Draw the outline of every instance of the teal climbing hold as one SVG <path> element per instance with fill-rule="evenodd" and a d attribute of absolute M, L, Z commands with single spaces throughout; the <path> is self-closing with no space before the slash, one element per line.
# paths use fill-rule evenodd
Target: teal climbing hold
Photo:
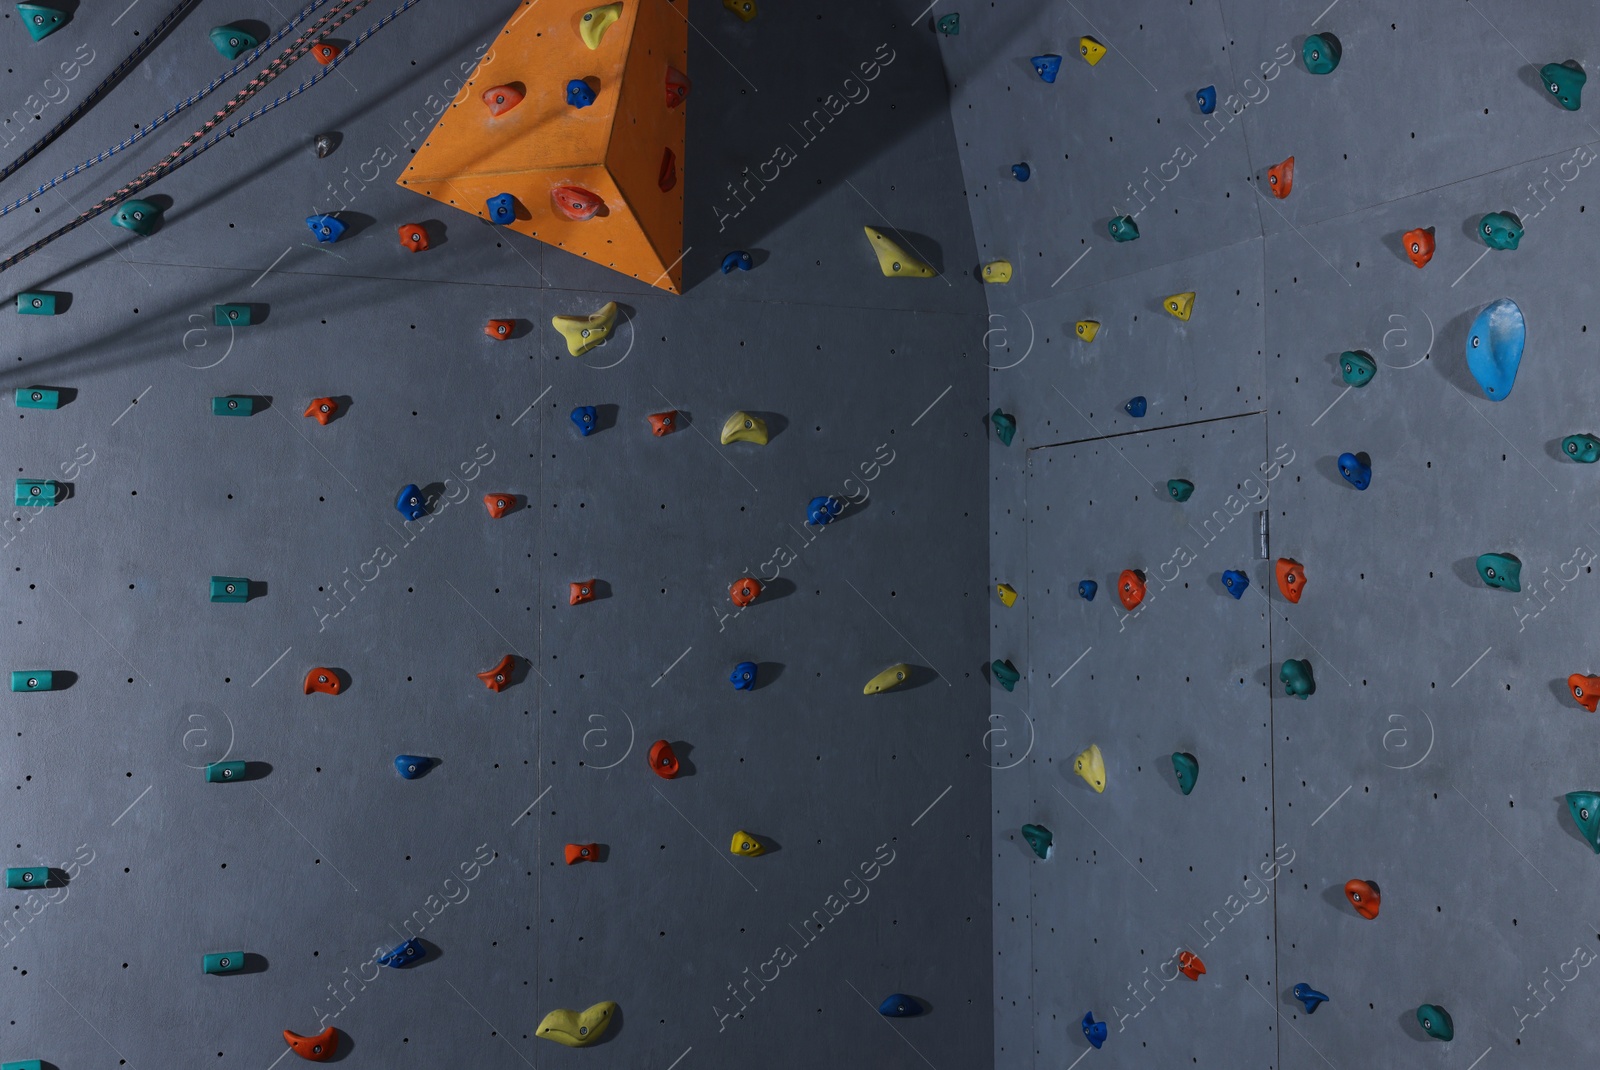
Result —
<path fill-rule="evenodd" d="M 1565 799 L 1578 829 L 1596 854 L 1600 854 L 1600 793 L 1587 791 L 1567 792 Z"/>
<path fill-rule="evenodd" d="M 991 663 L 991 673 L 999 684 L 1008 692 L 1012 691 L 1020 678 L 1020 674 L 1010 660 L 996 660 Z"/>
<path fill-rule="evenodd" d="M 1510 394 L 1522 359 L 1526 337 L 1526 322 L 1520 307 L 1510 298 L 1502 298 L 1485 307 L 1474 320 L 1469 330 L 1465 351 L 1469 370 L 1491 401 L 1503 401 Z"/>
<path fill-rule="evenodd" d="M 1524 233 L 1522 222 L 1518 216 L 1509 212 L 1492 212 L 1481 217 L 1478 227 L 1478 234 L 1490 248 L 1501 250 L 1516 250 Z"/>
<path fill-rule="evenodd" d="M 37 480 L 17 479 L 14 488 L 14 504 L 19 507 L 54 507 L 62 497 L 60 484 L 51 480 Z"/>
<path fill-rule="evenodd" d="M 1314 694 L 1316 687 L 1311 663 L 1305 659 L 1288 659 L 1283 662 L 1280 668 L 1279 679 L 1284 684 L 1286 694 L 1303 700 Z"/>
<path fill-rule="evenodd" d="M 210 763 L 205 768 L 205 780 L 209 783 L 224 783 L 240 781 L 244 779 L 248 765 L 245 761 L 234 760 Z"/>
<path fill-rule="evenodd" d="M 1197 779 L 1199 770 L 1197 757 L 1187 752 L 1174 752 L 1171 757 L 1178 783 L 1183 794 L 1187 796 L 1192 792 Z"/>
<path fill-rule="evenodd" d="M 1194 489 L 1194 484 L 1190 481 L 1183 479 L 1171 479 L 1167 481 L 1166 488 L 1169 495 L 1176 502 L 1186 502 L 1192 494 Z"/>
<path fill-rule="evenodd" d="M 1438 1005 L 1423 1004 L 1417 1008 L 1416 1015 L 1419 1024 L 1429 1036 L 1442 1041 L 1451 1041 L 1454 1035 L 1453 1023 L 1448 1012 Z"/>
<path fill-rule="evenodd" d="M 259 41 L 255 36 L 236 26 L 230 25 L 222 25 L 209 30 L 209 37 L 212 44 L 226 60 L 234 60 L 244 53 L 258 47 Z"/>
<path fill-rule="evenodd" d="M 60 394 L 58 390 L 36 387 L 31 388 L 17 388 L 14 395 L 16 407 L 42 409 L 56 409 L 60 407 Z"/>
<path fill-rule="evenodd" d="M 1487 586 L 1516 592 L 1520 592 L 1520 560 L 1511 554 L 1486 553 L 1477 558 L 1476 568 L 1480 577 Z"/>
<path fill-rule="evenodd" d="M 959 13 L 949 13 L 939 18 L 937 28 L 940 33 L 947 36 L 957 35 L 960 31 L 960 18 Z"/>
<path fill-rule="evenodd" d="M 1332 73 L 1337 67 L 1342 56 L 1342 47 L 1337 37 L 1330 33 L 1309 34 L 1302 45 L 1302 59 L 1307 70 L 1314 75 L 1326 75 Z"/>
<path fill-rule="evenodd" d="M 213 576 L 210 580 L 210 601 L 239 603 L 248 602 L 249 582 L 248 578 Z"/>
<path fill-rule="evenodd" d="M 253 414 L 253 398 L 246 396 L 219 396 L 211 398 L 211 406 L 212 414 L 218 416 L 230 416 L 247 417 Z"/>
<path fill-rule="evenodd" d="M 252 324 L 251 306 L 244 304 L 219 304 L 214 306 L 214 326 L 248 326 Z"/>
<path fill-rule="evenodd" d="M 1586 75 L 1579 63 L 1574 60 L 1568 60 L 1561 63 L 1551 63 L 1541 67 L 1540 74 L 1545 88 L 1566 110 L 1575 111 L 1581 107 L 1581 90 L 1586 81 Z"/>
<path fill-rule="evenodd" d="M 11 1061 L 0 1063 L 0 1070 L 43 1070 L 43 1063 L 39 1060 L 21 1060 L 19 1061 Z"/>
<path fill-rule="evenodd" d="M 1040 859 L 1048 859 L 1053 843 L 1053 834 L 1044 826 L 1032 824 L 1024 824 L 1021 828 L 1022 835 L 1030 847 Z"/>
<path fill-rule="evenodd" d="M 1378 366 L 1370 355 L 1364 351 L 1343 351 L 1340 358 L 1341 378 L 1346 384 L 1353 387 L 1364 387 L 1375 376 Z"/>
<path fill-rule="evenodd" d="M 243 968 L 244 962 L 244 954 L 241 950 L 232 952 L 214 953 L 204 955 L 202 965 L 203 973 L 210 975 L 216 975 L 236 972 Z"/>
<path fill-rule="evenodd" d="M 18 3 L 16 7 L 26 29 L 36 43 L 62 27 L 72 17 L 66 12 L 34 3 Z"/>
<path fill-rule="evenodd" d="M 56 315 L 56 295 L 48 293 L 19 293 L 16 298 L 16 309 L 19 314 L 51 316 Z"/>
<path fill-rule="evenodd" d="M 1600 439 L 1590 434 L 1575 434 L 1562 439 L 1563 453 L 1578 463 L 1588 464 L 1600 459 Z"/>
<path fill-rule="evenodd" d="M 49 866 L 35 866 L 33 867 L 10 867 L 5 870 L 5 886 L 9 889 L 23 889 L 48 886 L 49 878 Z"/>
<path fill-rule="evenodd" d="M 1140 235 L 1139 229 L 1136 222 L 1132 216 L 1125 215 L 1112 218 L 1108 223 L 1108 231 L 1111 237 L 1119 243 L 1132 241 L 1138 239 Z"/>
<path fill-rule="evenodd" d="M 25 692 L 48 691 L 53 690 L 53 672 L 48 670 L 13 670 L 11 674 L 11 692 Z"/>
<path fill-rule="evenodd" d="M 990 417 L 993 424 L 996 436 L 1004 445 L 1009 446 L 1015 434 L 1017 425 L 1015 417 L 997 408 Z"/>
<path fill-rule="evenodd" d="M 112 219 L 113 224 L 141 236 L 149 235 L 159 221 L 163 210 L 152 202 L 136 199 L 127 201 L 119 206 Z"/>

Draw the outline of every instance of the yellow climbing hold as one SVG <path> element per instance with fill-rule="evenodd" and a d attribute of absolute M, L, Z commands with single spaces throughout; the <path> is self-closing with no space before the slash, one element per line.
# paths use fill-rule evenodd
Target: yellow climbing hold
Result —
<path fill-rule="evenodd" d="M 1092 66 L 1096 65 L 1107 53 L 1106 47 L 1092 37 L 1088 36 L 1082 36 L 1079 43 L 1081 56 Z"/>
<path fill-rule="evenodd" d="M 1163 302 L 1164 309 L 1182 321 L 1186 322 L 1190 319 L 1196 292 L 1185 292 L 1166 297 Z"/>
<path fill-rule="evenodd" d="M 757 7 L 753 0 L 723 0 L 723 6 L 742 20 L 747 22 L 756 17 Z"/>
<path fill-rule="evenodd" d="M 1011 263 L 1003 259 L 994 261 L 985 265 L 982 270 L 982 275 L 984 283 L 1002 284 L 1007 283 L 1011 280 L 1013 271 Z"/>
<path fill-rule="evenodd" d="M 570 355 L 580 356 L 604 342 L 609 336 L 617 314 L 618 307 L 615 302 L 609 302 L 591 316 L 554 316 L 551 321 L 556 330 L 565 338 Z"/>
<path fill-rule="evenodd" d="M 869 680 L 863 690 L 864 694 L 869 695 L 892 690 L 899 687 L 910 678 L 910 665 L 900 663 L 889 667 Z"/>
<path fill-rule="evenodd" d="M 754 836 L 742 830 L 734 832 L 730 846 L 730 852 L 739 855 L 751 857 L 760 855 L 764 853 L 764 848 Z"/>
<path fill-rule="evenodd" d="M 1008 584 L 997 584 L 997 593 L 1002 603 L 1007 607 L 1013 607 L 1017 599 L 1017 593 L 1015 589 Z"/>
<path fill-rule="evenodd" d="M 723 426 L 721 433 L 721 443 L 727 445 L 736 441 L 746 441 L 761 445 L 767 444 L 768 440 L 767 428 L 764 420 L 743 411 L 737 411 L 728 417 Z"/>
<path fill-rule="evenodd" d="M 618 1003 L 606 1001 L 594 1005 L 581 1012 L 560 1008 L 552 1011 L 543 1018 L 536 1030 L 536 1035 L 572 1047 L 584 1047 L 596 1041 L 604 1032 L 618 1008 Z"/>
<path fill-rule="evenodd" d="M 1088 748 L 1075 757 L 1074 764 L 1074 772 L 1085 780 L 1098 793 L 1104 792 L 1106 784 L 1106 771 L 1102 754 L 1097 745 L 1091 744 Z"/>
<path fill-rule="evenodd" d="M 622 4 L 618 2 L 594 8 L 584 13 L 580 21 L 579 30 L 581 38 L 590 50 L 598 49 L 606 30 L 619 19 L 622 11 Z"/>
<path fill-rule="evenodd" d="M 905 252 L 900 246 L 881 232 L 871 227 L 863 227 L 877 257 L 883 274 L 889 277 L 905 277 L 926 278 L 933 277 L 937 274 L 929 265 Z"/>
<path fill-rule="evenodd" d="M 1079 338 L 1087 343 L 1094 341 L 1100 326 L 1099 321 L 1076 321 L 1076 333 Z"/>

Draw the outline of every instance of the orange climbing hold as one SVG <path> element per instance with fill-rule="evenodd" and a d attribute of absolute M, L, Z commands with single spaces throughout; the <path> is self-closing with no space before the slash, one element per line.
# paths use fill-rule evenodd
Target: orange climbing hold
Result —
<path fill-rule="evenodd" d="M 565 185 L 557 187 L 551 191 L 552 203 L 557 212 L 569 220 L 577 222 L 584 222 L 593 218 L 606 204 L 600 195 L 581 187 Z"/>
<path fill-rule="evenodd" d="M 1424 268 L 1435 253 L 1434 229 L 1430 227 L 1411 230 L 1403 234 L 1403 241 L 1407 255 L 1416 268 Z"/>
<path fill-rule="evenodd" d="M 1141 603 L 1146 593 L 1146 585 L 1143 575 L 1139 571 L 1127 569 L 1120 574 L 1118 584 L 1118 596 L 1125 609 L 1131 611 Z"/>
<path fill-rule="evenodd" d="M 1587 676 L 1579 674 L 1573 674 L 1568 677 L 1567 683 L 1574 700 L 1590 712 L 1596 712 L 1600 699 L 1600 676 Z"/>
<path fill-rule="evenodd" d="M 581 862 L 591 862 L 598 861 L 598 844 L 590 843 L 588 844 L 566 844 L 564 850 L 566 864 L 571 865 Z"/>
<path fill-rule="evenodd" d="M 525 98 L 522 90 L 515 85 L 501 85 L 489 88 L 483 92 L 482 99 L 491 116 L 498 117 L 516 107 Z"/>
<path fill-rule="evenodd" d="M 1278 587 L 1284 598 L 1291 603 L 1296 604 L 1300 601 L 1306 581 L 1304 569 L 1298 562 L 1287 558 L 1281 558 L 1276 562 L 1275 571 Z"/>
<path fill-rule="evenodd" d="M 314 398 L 303 414 L 306 417 L 315 419 L 321 425 L 327 425 L 332 420 L 340 408 L 334 398 L 330 397 Z"/>
<path fill-rule="evenodd" d="M 425 251 L 430 247 L 426 230 L 419 224 L 403 224 L 398 229 L 399 239 L 402 246 L 410 251 Z"/>
<path fill-rule="evenodd" d="M 1345 884 L 1344 893 L 1355 910 L 1363 917 L 1369 920 L 1375 919 L 1379 913 L 1381 902 L 1379 887 L 1373 882 L 1356 879 L 1352 879 Z"/>
<path fill-rule="evenodd" d="M 332 669 L 324 667 L 314 667 L 306 675 L 303 686 L 305 694 L 319 693 L 338 696 L 343 689 L 338 676 Z"/>
<path fill-rule="evenodd" d="M 491 518 L 498 519 L 503 517 L 516 506 L 516 495 L 490 493 L 483 496 L 483 501 Z"/>
<path fill-rule="evenodd" d="M 569 605 L 576 605 L 591 601 L 595 598 L 597 580 L 591 579 L 590 580 L 573 582 L 569 583 Z"/>
<path fill-rule="evenodd" d="M 338 1037 L 334 1027 L 330 1026 L 314 1036 L 301 1036 L 287 1029 L 283 1030 L 283 1036 L 290 1049 L 301 1058 L 311 1061 L 329 1061 L 338 1051 Z"/>
<path fill-rule="evenodd" d="M 515 328 L 515 320 L 491 319 L 485 324 L 484 333 L 495 340 L 506 340 L 510 338 Z"/>
<path fill-rule="evenodd" d="M 1198 980 L 1199 976 L 1207 972 L 1203 962 L 1190 951 L 1182 951 L 1179 956 L 1177 962 L 1180 972 L 1190 980 Z"/>
<path fill-rule="evenodd" d="M 511 683 L 511 679 L 515 664 L 513 655 L 507 654 L 492 668 L 476 675 L 490 691 L 500 692 Z"/>
<path fill-rule="evenodd" d="M 652 414 L 648 417 L 654 436 L 661 437 L 670 434 L 676 430 L 678 425 L 678 413 L 675 409 L 667 412 Z"/>
<path fill-rule="evenodd" d="M 730 586 L 729 592 L 731 600 L 736 606 L 743 608 L 752 603 L 761 594 L 762 586 L 760 582 L 753 578 L 746 577 L 739 580 Z"/>
<path fill-rule="evenodd" d="M 318 62 L 324 65 L 331 64 L 343 51 L 337 46 L 327 42 L 320 42 L 311 48 L 311 53 Z"/>
<path fill-rule="evenodd" d="M 1294 157 L 1290 156 L 1280 163 L 1268 169 L 1268 175 L 1271 191 L 1276 198 L 1281 199 L 1286 198 L 1292 192 L 1294 172 Z"/>
<path fill-rule="evenodd" d="M 667 740 L 657 740 L 651 747 L 649 753 L 649 759 L 652 770 L 659 776 L 665 779 L 671 779 L 677 776 L 680 769 L 679 760 Z"/>

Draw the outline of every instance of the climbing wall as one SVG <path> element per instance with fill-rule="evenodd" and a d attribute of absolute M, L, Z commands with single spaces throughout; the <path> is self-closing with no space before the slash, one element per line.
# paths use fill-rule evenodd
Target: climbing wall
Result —
<path fill-rule="evenodd" d="M 442 114 L 483 105 L 461 88 L 519 6 L 423 0 L 352 49 L 389 7 L 369 6 L 332 36 L 347 56 L 326 77 L 140 193 L 161 215 L 148 237 L 94 219 L 4 272 L 5 291 L 56 295 L 56 316 L 15 315 L 0 338 L 1 387 L 58 389 L 59 409 L 14 408 L 3 440 L 16 477 L 64 484 L 61 505 L 4 514 L 8 669 L 53 671 L 55 690 L 5 700 L 6 867 L 49 866 L 50 887 L 6 892 L 0 1058 L 57 1067 L 294 1065 L 282 1034 L 334 1030 L 343 1066 L 479 1066 L 980 1065 L 992 1046 L 984 674 L 983 306 L 938 43 L 908 5 L 763 6 L 751 21 L 705 1 L 689 10 L 681 297 L 430 200 L 395 182 Z M 206 32 L 229 21 L 264 39 L 286 15 L 203 0 L 66 134 L 0 187 L 7 203 L 135 132 L 226 68 Z M 9 160 L 150 36 L 167 2 L 84 6 L 37 44 L 4 12 L 0 123 Z M 0 219 L 0 256 L 41 239 L 165 154 L 201 122 L 189 114 Z M 884 278 L 861 228 L 894 227 L 941 271 L 925 281 Z M 535 1034 L 550 1012 L 618 1004 L 594 1050 L 568 1049 Z M 607 344 L 573 358 L 550 318 L 619 307 Z M 723 420 L 740 409 L 765 420 L 769 442 L 719 442 Z M 325 69 L 308 57 L 276 79 L 241 115 Z M 851 503 L 829 526 L 807 526 L 807 502 L 820 495 Z M 899 662 L 912 668 L 906 687 L 866 696 L 866 681 Z M 210 602 L 211 576 L 245 579 L 247 603 Z M 647 755 L 658 739 L 677 752 L 679 777 L 653 776 Z M 397 970 L 375 960 L 414 936 L 425 956 Z M 204 975 L 203 955 L 243 951 L 242 972 Z M 249 306 L 251 326 L 214 326 L 218 303 Z M 928 1013 L 889 1019 L 878 1004 L 898 992 Z M 210 415 L 217 396 L 249 398 L 248 419 Z M 728 589 L 750 575 L 766 586 L 741 612 Z M 428 514 L 407 521 L 395 499 L 414 483 Z M 332 214 L 345 234 L 323 244 L 304 220 Z M 241 783 L 207 783 L 206 766 L 236 760 Z M 419 779 L 397 774 L 397 754 L 435 760 Z M 479 676 L 511 656 L 508 686 L 492 691 Z M 648 415 L 676 410 L 680 430 L 654 437 Z M 320 667 L 341 684 L 339 695 L 304 692 Z M 766 846 L 758 858 L 729 852 L 737 830 Z M 565 845 L 595 844 L 597 861 L 565 865 Z M 754 662 L 756 689 L 734 691 L 729 673 Z M 319 398 L 338 406 L 326 425 L 302 415 Z M 594 432 L 582 436 L 568 414 L 593 405 Z M 421 226 L 428 250 L 402 248 L 404 225 Z M 568 584 L 590 581 L 596 598 L 571 606 Z M 732 251 L 748 252 L 751 270 L 718 270 Z M 513 321 L 509 339 L 485 335 L 489 319 Z"/>

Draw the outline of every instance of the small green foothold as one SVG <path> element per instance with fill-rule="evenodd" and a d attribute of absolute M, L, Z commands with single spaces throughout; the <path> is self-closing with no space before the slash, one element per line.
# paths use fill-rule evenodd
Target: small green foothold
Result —
<path fill-rule="evenodd" d="M 225 783 L 243 780 L 247 769 L 247 762 L 236 760 L 210 763 L 205 768 L 205 780 L 209 783 Z"/>
<path fill-rule="evenodd" d="M 1575 111 L 1581 107 L 1581 90 L 1586 81 L 1586 75 L 1579 63 L 1574 60 L 1568 60 L 1561 63 L 1551 63 L 1541 67 L 1540 73 L 1544 86 L 1566 110 Z"/>
<path fill-rule="evenodd" d="M 959 13 L 949 13 L 939 18 L 937 28 L 940 33 L 949 36 L 960 34 L 960 18 Z"/>
<path fill-rule="evenodd" d="M 19 507 L 54 507 L 61 498 L 61 485 L 52 480 L 37 480 L 17 479 L 14 488 L 14 504 Z"/>
<path fill-rule="evenodd" d="M 996 436 L 1004 445 L 1009 446 L 1015 434 L 1017 425 L 1015 417 L 997 408 L 991 417 Z"/>
<path fill-rule="evenodd" d="M 1578 829 L 1596 854 L 1600 854 L 1600 793 L 1584 791 L 1566 793 L 1565 799 Z"/>
<path fill-rule="evenodd" d="M 1513 555 L 1488 553 L 1480 556 L 1476 562 L 1477 571 L 1486 585 L 1515 592 L 1520 592 L 1520 560 Z"/>
<path fill-rule="evenodd" d="M 249 582 L 247 578 L 214 576 L 210 580 L 210 602 L 236 602 L 240 603 L 248 601 Z"/>
<path fill-rule="evenodd" d="M 1342 55 L 1342 47 L 1337 37 L 1330 33 L 1309 34 L 1302 45 L 1302 58 L 1307 70 L 1312 74 L 1321 75 L 1331 74 L 1337 67 Z"/>
<path fill-rule="evenodd" d="M 143 237 L 150 234 L 161 217 L 163 209 L 151 202 L 140 200 L 129 200 L 119 206 L 112 219 L 113 224 Z"/>
<path fill-rule="evenodd" d="M 19 407 L 41 409 L 57 409 L 60 405 L 59 390 L 34 387 L 32 388 L 17 388 L 15 392 L 15 404 Z"/>
<path fill-rule="evenodd" d="M 1564 454 L 1577 463 L 1590 464 L 1600 459 L 1600 438 L 1585 433 L 1568 436 L 1561 441 Z"/>
<path fill-rule="evenodd" d="M 5 870 L 5 886 L 9 889 L 45 888 L 49 882 L 49 866 L 36 866 L 34 867 L 10 867 Z"/>
<path fill-rule="evenodd" d="M 1516 214 L 1508 212 L 1492 212 L 1481 217 L 1478 227 L 1479 236 L 1491 248 L 1504 251 L 1516 250 L 1524 233 L 1523 223 Z"/>
<path fill-rule="evenodd" d="M 1283 662 L 1280 668 L 1280 680 L 1285 686 L 1286 694 L 1303 700 L 1315 693 L 1316 686 L 1311 662 L 1305 659 L 1288 659 Z"/>
<path fill-rule="evenodd" d="M 1053 834 L 1044 826 L 1032 824 L 1024 824 L 1021 828 L 1022 835 L 1036 855 L 1042 860 L 1048 858 L 1053 842 Z"/>
<path fill-rule="evenodd" d="M 253 398 L 246 396 L 218 396 L 211 399 L 212 414 L 218 416 L 234 416 L 247 417 L 253 414 Z"/>
<path fill-rule="evenodd" d="M 244 304 L 219 304 L 214 306 L 214 326 L 251 326 L 251 306 Z"/>
<path fill-rule="evenodd" d="M 230 25 L 221 25 L 209 30 L 209 37 L 213 45 L 224 58 L 230 61 L 236 59 L 245 52 L 257 47 L 259 41 L 255 36 L 236 26 Z"/>
<path fill-rule="evenodd" d="M 56 315 L 56 295 L 48 293 L 18 293 L 16 300 L 16 309 L 19 314 L 51 316 Z"/>
<path fill-rule="evenodd" d="M 1451 1041 L 1454 1035 L 1453 1023 L 1448 1012 L 1438 1005 L 1422 1004 L 1416 1011 L 1418 1023 L 1429 1036 L 1442 1041 Z"/>
<path fill-rule="evenodd" d="M 36 692 L 53 690 L 53 672 L 48 670 L 13 670 L 11 674 L 11 692 Z"/>
<path fill-rule="evenodd" d="M 1177 502 L 1186 502 L 1192 494 L 1194 489 L 1194 484 L 1190 481 L 1183 479 L 1171 479 L 1167 481 L 1166 488 L 1172 499 Z"/>
<path fill-rule="evenodd" d="M 43 1070 L 43 1063 L 39 1060 L 21 1060 L 0 1063 L 0 1070 Z"/>
<path fill-rule="evenodd" d="M 1341 353 L 1340 362 L 1342 379 L 1348 385 L 1359 388 L 1365 386 L 1376 375 L 1377 365 L 1370 355 L 1364 351 L 1346 351 Z"/>
<path fill-rule="evenodd" d="M 1199 771 L 1198 762 L 1195 756 L 1186 752 L 1174 752 L 1172 758 L 1175 774 L 1182 793 L 1187 796 L 1191 793 L 1195 785 Z"/>
<path fill-rule="evenodd" d="M 212 975 L 229 973 L 239 971 L 244 966 L 244 953 L 240 951 L 206 954 L 203 959 L 203 973 Z"/>
<path fill-rule="evenodd" d="M 1006 660 L 996 660 L 991 663 L 991 673 L 999 684 L 1008 692 L 1012 691 L 1020 678 L 1020 673 L 1008 659 Z"/>
<path fill-rule="evenodd" d="M 66 12 L 41 5 L 29 3 L 18 3 L 16 7 L 25 27 L 34 41 L 40 41 L 63 26 L 70 19 L 70 15 Z"/>
<path fill-rule="evenodd" d="M 1140 235 L 1137 224 L 1133 217 L 1126 215 L 1112 218 L 1108 223 L 1108 231 L 1111 237 L 1119 243 L 1132 241 L 1138 239 Z"/>

